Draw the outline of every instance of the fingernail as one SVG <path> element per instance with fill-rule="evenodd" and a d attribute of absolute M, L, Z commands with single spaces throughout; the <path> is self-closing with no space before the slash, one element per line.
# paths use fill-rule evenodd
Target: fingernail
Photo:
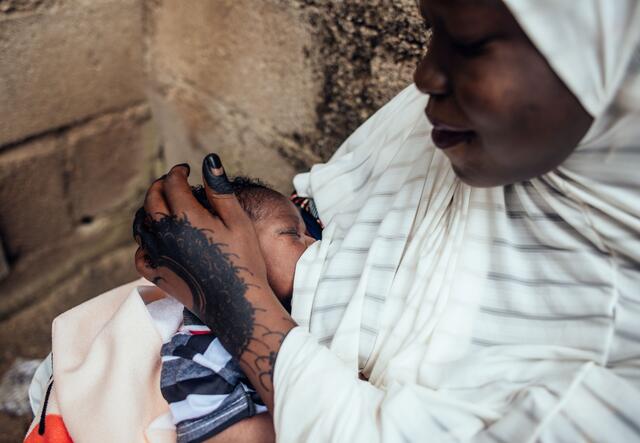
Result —
<path fill-rule="evenodd" d="M 182 163 L 175 166 L 176 167 L 186 167 L 187 169 L 187 175 L 191 174 L 190 173 L 190 165 L 187 163 Z"/>
<path fill-rule="evenodd" d="M 224 169 L 221 161 L 218 155 L 214 153 L 207 155 L 206 160 L 207 165 L 211 170 L 214 175 L 219 176 L 224 175 Z"/>
<path fill-rule="evenodd" d="M 222 166 L 220 159 L 217 154 L 208 154 L 203 161 L 203 176 L 209 187 L 215 191 L 222 194 L 229 194 L 234 192 L 227 178 L 223 167 Z"/>
<path fill-rule="evenodd" d="M 220 168 L 222 167 L 222 163 L 219 157 L 216 153 L 212 153 L 207 156 L 207 161 L 209 162 L 209 166 L 212 168 Z"/>

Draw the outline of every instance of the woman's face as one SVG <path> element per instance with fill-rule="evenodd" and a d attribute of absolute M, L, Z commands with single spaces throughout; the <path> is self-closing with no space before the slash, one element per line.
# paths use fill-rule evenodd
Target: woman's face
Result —
<path fill-rule="evenodd" d="M 432 137 L 435 143 L 448 156 L 457 175 L 468 184 L 476 186 L 498 186 L 529 179 L 543 174 L 555 168 L 568 157 L 590 126 L 592 118 L 554 72 L 525 34 L 502 1 L 498 0 L 420 0 L 421 12 L 432 34 L 427 53 L 419 63 L 414 75 L 415 82 L 420 91 L 431 95 L 425 113 L 434 126 Z"/>

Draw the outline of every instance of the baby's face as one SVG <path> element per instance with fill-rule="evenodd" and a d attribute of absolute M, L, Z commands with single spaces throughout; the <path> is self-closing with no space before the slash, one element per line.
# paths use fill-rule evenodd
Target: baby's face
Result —
<path fill-rule="evenodd" d="M 316 240 L 306 234 L 306 228 L 303 220 L 297 208 L 283 196 L 279 201 L 267 203 L 271 206 L 264 217 L 260 220 L 254 223 L 260 245 L 266 264 L 268 281 L 280 301 L 287 307 L 293 292 L 293 282 L 296 264 L 303 252 Z"/>

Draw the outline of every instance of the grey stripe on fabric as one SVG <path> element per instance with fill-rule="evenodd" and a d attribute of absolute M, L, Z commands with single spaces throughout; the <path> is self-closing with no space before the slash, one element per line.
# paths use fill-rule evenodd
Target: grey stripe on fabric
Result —
<path fill-rule="evenodd" d="M 429 416 L 432 421 L 436 426 L 438 428 L 442 431 L 452 436 L 451 434 L 451 430 L 441 421 L 436 417 L 432 414 L 429 414 Z"/>
<path fill-rule="evenodd" d="M 377 238 L 375 239 L 380 239 L 384 240 L 393 241 L 406 240 L 408 236 L 404 235 L 379 235 L 375 237 Z"/>
<path fill-rule="evenodd" d="M 471 338 L 471 343 L 479 346 L 486 347 L 497 346 L 504 345 L 504 343 L 497 342 L 480 338 L 476 337 Z"/>
<path fill-rule="evenodd" d="M 596 392 L 592 388 L 585 384 L 583 384 L 584 388 L 591 395 L 599 402 L 612 412 L 616 417 L 636 434 L 640 436 L 640 424 L 633 420 L 626 414 L 617 408 Z"/>
<path fill-rule="evenodd" d="M 341 171 L 341 175 L 346 176 L 360 167 L 368 160 L 369 160 L 369 157 L 365 157 L 364 159 L 357 164 L 351 167 L 345 171 Z M 321 189 L 330 184 L 333 184 L 333 181 L 329 180 L 326 182 L 321 184 L 314 189 L 314 194 L 317 194 Z"/>
<path fill-rule="evenodd" d="M 316 313 L 321 312 L 326 312 L 346 307 L 349 303 L 335 303 L 337 304 L 333 304 L 322 306 L 312 307 L 312 311 Z"/>
<path fill-rule="evenodd" d="M 365 298 L 367 298 L 381 303 L 385 301 L 386 299 L 386 297 L 376 294 L 368 292 L 365 293 Z"/>
<path fill-rule="evenodd" d="M 478 309 L 485 314 L 500 316 L 502 317 L 515 318 L 524 320 L 547 321 L 571 321 L 594 320 L 608 320 L 613 318 L 607 315 L 599 314 L 573 315 L 563 315 L 551 314 L 547 315 L 527 313 L 504 309 L 500 309 L 482 306 Z"/>
<path fill-rule="evenodd" d="M 640 305 L 640 299 L 637 300 L 621 294 L 619 297 L 620 301 L 634 305 Z"/>
<path fill-rule="evenodd" d="M 370 170 L 365 177 L 361 184 L 357 185 L 351 192 L 355 194 L 364 188 L 370 181 L 371 177 L 373 173 L 373 170 Z"/>
<path fill-rule="evenodd" d="M 319 283 L 334 281 L 342 281 L 359 280 L 361 276 L 362 275 L 359 274 L 355 275 L 347 275 L 343 276 L 335 275 L 327 275 L 319 279 Z"/>
<path fill-rule="evenodd" d="M 616 336 L 625 339 L 629 341 L 640 342 L 640 333 L 639 333 L 635 331 L 623 331 L 618 329 L 615 333 Z"/>
<path fill-rule="evenodd" d="M 414 204 L 409 204 L 411 205 L 406 205 L 398 207 L 393 207 L 384 211 L 386 217 L 389 213 L 400 212 L 404 212 L 410 210 L 414 210 L 418 207 Z M 355 214 L 361 212 L 365 207 L 359 208 L 347 211 L 341 211 L 337 216 L 350 215 Z"/>
<path fill-rule="evenodd" d="M 370 269 L 389 272 L 393 272 L 398 268 L 394 265 L 385 265 L 377 264 L 374 264 L 370 265 Z"/>
<path fill-rule="evenodd" d="M 580 253 L 585 251 L 580 249 L 565 248 L 557 246 L 548 245 L 540 243 L 541 244 L 517 244 L 501 238 L 487 238 L 478 236 L 470 235 L 470 239 L 485 244 L 491 244 L 495 246 L 504 247 L 513 249 L 524 252 L 557 252 Z"/>
<path fill-rule="evenodd" d="M 377 329 L 371 327 L 363 324 L 361 324 L 360 329 L 365 332 L 371 335 L 376 336 L 378 332 Z"/>
<path fill-rule="evenodd" d="M 533 287 L 547 286 L 570 287 L 608 288 L 611 288 L 611 283 L 607 282 L 586 282 L 562 281 L 547 279 L 526 279 L 505 274 L 496 272 L 489 272 L 487 275 L 487 279 L 497 281 L 509 282 L 526 286 Z"/>

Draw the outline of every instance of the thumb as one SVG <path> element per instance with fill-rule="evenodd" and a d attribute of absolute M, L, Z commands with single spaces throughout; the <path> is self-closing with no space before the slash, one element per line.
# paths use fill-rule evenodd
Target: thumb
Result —
<path fill-rule="evenodd" d="M 206 156 L 203 162 L 203 169 L 202 174 L 204 179 L 205 189 L 207 199 L 214 211 L 227 226 L 237 220 L 247 217 L 239 203 L 235 195 L 232 185 L 228 179 L 218 154 L 213 153 Z"/>

